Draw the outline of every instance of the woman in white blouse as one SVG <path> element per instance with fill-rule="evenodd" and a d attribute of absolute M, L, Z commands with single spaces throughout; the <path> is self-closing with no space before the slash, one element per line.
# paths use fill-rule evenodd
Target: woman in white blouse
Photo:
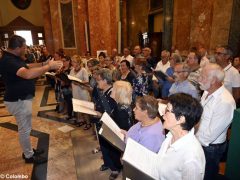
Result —
<path fill-rule="evenodd" d="M 165 140 L 162 145 L 160 150 L 158 154 L 159 156 L 156 166 L 155 166 L 157 171 L 158 179 L 165 180 L 181 179 L 198 180 L 203 179 L 204 175 L 205 167 L 205 158 L 204 153 L 202 147 L 196 138 L 194 134 L 194 126 L 199 122 L 203 109 L 200 103 L 195 99 L 191 96 L 183 93 L 180 93 L 169 96 L 169 102 L 167 105 L 165 113 L 163 117 L 164 121 L 163 127 L 169 131 Z"/>
<path fill-rule="evenodd" d="M 77 78 L 83 82 L 81 83 L 89 83 L 89 75 L 87 71 L 83 66 L 83 63 L 81 57 L 77 55 L 74 55 L 72 58 L 72 64 L 73 68 L 70 73 L 70 75 Z M 72 84 L 72 90 L 73 98 L 81 100 L 90 101 L 91 101 L 91 98 L 89 93 L 88 90 L 76 82 L 73 81 Z M 91 128 L 91 124 L 90 124 L 88 115 L 78 113 L 77 122 L 76 126 L 79 127 L 85 124 L 84 130 L 89 130 L 87 129 Z M 80 119 L 81 117 L 81 121 Z"/>

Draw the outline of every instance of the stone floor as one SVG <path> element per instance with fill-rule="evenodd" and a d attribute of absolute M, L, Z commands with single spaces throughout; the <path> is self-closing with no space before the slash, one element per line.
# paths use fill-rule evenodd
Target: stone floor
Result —
<path fill-rule="evenodd" d="M 33 111 L 32 134 L 31 138 L 32 146 L 36 148 L 44 148 L 46 152 L 45 152 L 44 156 L 48 157 L 48 163 L 42 165 L 34 166 L 31 164 L 25 164 L 21 157 L 22 152 L 18 140 L 17 128 L 15 120 L 6 110 L 1 100 L 0 103 L 0 174 L 6 175 L 23 175 L 29 179 L 44 179 L 53 180 L 60 179 L 75 180 L 77 179 L 82 180 L 107 179 L 110 174 L 110 171 L 100 172 L 99 168 L 102 163 L 101 153 L 96 154 L 92 154 L 92 150 L 97 146 L 97 141 L 95 137 L 94 130 L 92 129 L 85 131 L 82 127 L 78 128 L 72 125 L 68 121 L 64 120 L 64 115 L 59 114 L 54 111 L 56 104 L 55 99 L 54 90 L 44 85 L 39 84 L 36 89 L 36 96 L 33 102 Z M 63 132 L 57 129 L 65 125 L 75 128 L 71 131 L 67 132 Z M 121 180 L 121 175 L 117 178 Z"/>

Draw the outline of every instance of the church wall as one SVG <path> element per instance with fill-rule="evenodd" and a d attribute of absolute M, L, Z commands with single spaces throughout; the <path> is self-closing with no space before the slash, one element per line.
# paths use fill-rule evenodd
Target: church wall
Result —
<path fill-rule="evenodd" d="M 43 26 L 44 22 L 43 21 L 41 7 L 41 0 L 32 0 L 31 3 L 31 4 L 27 9 L 23 10 L 17 8 L 12 4 L 11 0 L 1 0 L 0 3 L 0 26 L 5 26 L 17 17 L 20 16 L 27 20 L 33 24 L 37 26 Z"/>
<path fill-rule="evenodd" d="M 75 32 L 76 46 L 75 48 L 64 48 L 65 53 L 70 55 L 77 54 L 84 55 L 87 50 L 85 28 L 85 21 L 87 21 L 89 26 L 89 37 L 88 35 L 90 46 L 91 54 L 96 56 L 96 51 L 102 49 L 107 50 L 108 54 L 110 54 L 112 48 L 117 48 L 117 17 L 116 15 L 117 1 L 107 0 L 100 0 L 102 1 L 94 0 L 73 0 L 73 11 Z M 49 8 L 50 12 L 50 16 L 44 16 L 44 22 L 49 23 L 51 20 L 51 27 L 44 25 L 45 31 L 49 31 L 49 33 L 51 28 L 53 33 L 53 41 L 48 43 L 48 46 L 52 46 L 55 51 L 59 48 L 63 47 L 61 27 L 60 10 L 58 6 L 59 0 L 45 0 L 43 7 L 43 12 Z M 46 34 L 46 38 L 47 40 L 50 33 Z"/>
<path fill-rule="evenodd" d="M 203 46 L 213 51 L 216 46 L 221 44 L 226 45 L 228 44 L 228 39 L 230 27 L 231 18 L 232 0 L 225 1 L 219 0 L 207 0 L 209 1 L 201 0 L 175 0 L 174 3 L 173 33 L 172 44 L 176 46 L 181 51 L 188 50 L 192 47 L 196 47 Z"/>
<path fill-rule="evenodd" d="M 85 30 L 85 22 L 88 22 L 89 28 L 89 42 L 92 55 L 96 55 L 96 51 L 100 49 L 107 50 L 109 55 L 112 49 L 117 47 L 118 22 L 120 13 L 122 13 L 122 46 L 128 46 L 132 47 L 138 43 L 138 34 L 144 32 L 148 32 L 148 23 L 149 1 L 143 0 L 133 0 L 129 1 L 125 0 L 122 1 L 122 10 L 119 10 L 119 0 L 72 0 L 73 4 L 73 11 L 75 34 L 76 48 L 65 48 L 66 53 L 71 55 L 76 54 L 85 55 L 87 48 Z M 174 0 L 173 11 L 173 25 L 172 44 L 176 46 L 181 51 L 188 50 L 194 46 L 198 47 L 203 46 L 213 51 L 216 46 L 220 44 L 228 44 L 233 4 L 233 0 L 221 1 L 223 0 Z M 46 44 L 51 53 L 63 47 L 61 24 L 61 17 L 59 3 L 61 1 L 66 2 L 70 0 L 33 0 L 31 6 L 25 10 L 19 10 L 9 1 L 0 1 L 0 26 L 6 25 L 18 16 L 21 16 L 33 24 L 39 26 L 44 26 L 46 42 Z"/>

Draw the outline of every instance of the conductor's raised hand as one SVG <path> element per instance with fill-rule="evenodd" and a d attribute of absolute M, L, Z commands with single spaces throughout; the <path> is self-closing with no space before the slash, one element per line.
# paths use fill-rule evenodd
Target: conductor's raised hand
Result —
<path fill-rule="evenodd" d="M 61 61 L 56 61 L 53 59 L 51 59 L 48 64 L 51 70 L 57 70 L 61 69 L 62 65 L 63 67 L 63 62 Z"/>

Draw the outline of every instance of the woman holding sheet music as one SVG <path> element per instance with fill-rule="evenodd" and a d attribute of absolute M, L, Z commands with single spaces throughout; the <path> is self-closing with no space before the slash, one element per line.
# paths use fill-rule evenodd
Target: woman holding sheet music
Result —
<path fill-rule="evenodd" d="M 113 115 L 113 119 L 118 126 L 122 129 L 127 130 L 133 125 L 132 112 L 131 104 L 132 102 L 132 87 L 130 83 L 126 81 L 116 81 L 113 85 L 111 96 L 117 103 L 117 107 L 114 110 Z M 110 168 L 112 172 L 109 178 L 110 179 L 116 179 L 118 175 L 122 168 L 122 165 L 120 160 L 121 154 L 121 153 L 116 147 L 112 146 L 110 152 L 109 150 L 109 155 L 112 161 L 112 166 L 111 164 Z"/>
<path fill-rule="evenodd" d="M 105 112 L 112 117 L 113 117 L 113 113 L 116 108 L 117 104 L 110 96 L 112 91 L 112 75 L 111 70 L 105 68 L 101 68 L 103 69 L 98 70 L 95 75 L 94 75 L 98 86 L 93 88 L 92 96 L 96 111 L 100 112 L 99 113 L 99 117 L 92 118 L 92 122 L 96 123 L 97 130 L 101 129 L 101 124 L 100 120 L 101 114 Z M 116 148 L 105 139 L 101 136 L 99 136 L 99 142 L 100 148 L 102 152 L 103 158 L 103 163 L 100 168 L 100 171 L 104 171 L 115 166 L 112 159 L 110 155 L 113 150 L 114 152 Z"/>
<path fill-rule="evenodd" d="M 70 72 L 70 75 L 77 78 L 83 82 L 84 83 L 89 83 L 89 76 L 87 71 L 83 66 L 83 64 L 80 56 L 76 55 L 75 54 L 72 58 L 72 64 L 73 68 Z M 90 101 L 91 99 L 88 90 L 83 87 L 76 82 L 72 81 L 71 86 L 72 84 L 72 90 L 73 98 L 81 100 Z M 84 130 L 87 130 L 92 127 L 89 121 L 89 118 L 87 114 L 82 114 L 78 113 L 77 116 L 77 121 L 76 119 L 77 125 L 75 125 L 79 127 L 82 126 L 84 124 L 86 124 L 84 128 Z M 81 115 L 82 119 L 83 120 L 79 120 Z"/>
<path fill-rule="evenodd" d="M 116 81 L 113 85 L 111 96 L 117 103 L 117 108 L 113 111 L 114 120 L 118 126 L 122 129 L 127 130 L 133 125 L 132 109 L 131 105 L 132 101 L 132 87 L 130 83 L 125 81 Z"/>
<path fill-rule="evenodd" d="M 130 128 L 128 132 L 122 132 L 126 135 L 126 139 L 131 138 L 140 144 L 152 151 L 156 153 L 158 152 L 161 146 L 163 141 L 165 138 L 165 136 L 163 128 L 162 123 L 158 116 L 158 102 L 154 97 L 150 96 L 144 96 L 142 97 L 138 97 L 136 101 L 136 105 L 134 109 L 135 119 L 139 121 L 139 122 Z"/>
<path fill-rule="evenodd" d="M 68 56 L 63 56 L 61 59 L 62 63 L 63 61 L 63 66 L 56 74 L 56 78 L 59 83 L 57 83 L 59 86 L 59 92 L 62 99 L 63 96 L 64 102 L 59 102 L 59 106 L 63 106 L 62 109 L 64 112 L 64 105 L 66 105 L 67 109 L 67 113 L 68 115 L 66 119 L 70 119 L 72 116 L 73 109 L 72 104 L 72 92 L 70 86 L 71 88 L 71 83 L 67 76 L 70 72 L 71 68 L 71 58 Z"/>
<path fill-rule="evenodd" d="M 169 102 L 167 105 L 165 113 L 163 117 L 164 121 L 163 127 L 171 132 L 167 133 L 167 137 L 163 143 L 158 155 L 155 166 L 158 177 L 157 179 L 170 179 L 168 180 L 177 179 L 189 179 L 198 180 L 203 179 L 204 175 L 205 167 L 205 158 L 203 150 L 201 145 L 194 135 L 194 127 L 199 121 L 201 117 L 203 109 L 201 105 L 198 100 L 187 94 L 181 93 L 180 93 L 169 96 Z"/>

